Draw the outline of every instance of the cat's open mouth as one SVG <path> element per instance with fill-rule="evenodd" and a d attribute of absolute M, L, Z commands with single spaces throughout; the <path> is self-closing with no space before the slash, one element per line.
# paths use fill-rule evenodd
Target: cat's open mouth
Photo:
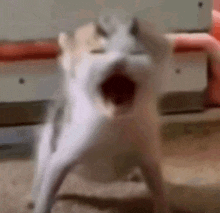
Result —
<path fill-rule="evenodd" d="M 136 84 L 124 71 L 124 67 L 120 66 L 116 66 L 113 70 L 111 75 L 100 85 L 101 93 L 105 101 L 109 103 L 110 102 L 115 106 L 120 106 L 130 104 L 133 102 L 135 95 L 137 85 Z"/>

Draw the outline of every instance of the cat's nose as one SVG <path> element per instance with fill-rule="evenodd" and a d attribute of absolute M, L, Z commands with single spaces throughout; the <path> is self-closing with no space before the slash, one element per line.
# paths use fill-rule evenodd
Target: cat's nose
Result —
<path fill-rule="evenodd" d="M 126 72 L 126 69 L 127 63 L 125 59 L 123 59 L 115 63 L 111 71 L 111 74 L 122 74 Z"/>

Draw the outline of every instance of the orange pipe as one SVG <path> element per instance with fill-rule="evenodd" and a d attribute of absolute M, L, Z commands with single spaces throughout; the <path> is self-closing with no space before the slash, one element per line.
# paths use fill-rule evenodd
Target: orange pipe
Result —
<path fill-rule="evenodd" d="M 59 52 L 59 48 L 56 42 L 23 42 L 20 43 L 12 43 L 4 44 L 0 46 L 0 61 L 12 61 L 19 60 L 38 59 L 42 59 L 55 58 Z"/>
<path fill-rule="evenodd" d="M 209 79 L 208 93 L 208 98 L 207 103 L 213 105 L 220 105 L 220 62 L 218 61 L 212 61 L 211 69 L 212 73 L 212 77 L 213 78 Z M 213 12 L 213 25 L 212 34 L 215 39 L 219 41 L 220 41 L 220 14 L 219 12 L 215 10 Z M 216 8 L 218 2 L 218 10 L 220 9 L 220 1 L 216 1 L 214 3 L 214 7 Z"/>

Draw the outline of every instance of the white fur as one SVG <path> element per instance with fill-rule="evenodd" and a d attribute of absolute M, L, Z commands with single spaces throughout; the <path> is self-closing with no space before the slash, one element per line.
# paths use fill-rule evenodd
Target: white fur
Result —
<path fill-rule="evenodd" d="M 100 49 L 104 46 L 105 42 L 105 39 L 96 33 L 96 28 L 94 23 L 90 23 L 83 26 L 76 30 L 76 32 L 70 37 L 69 37 L 64 33 L 60 33 L 58 40 L 59 46 L 60 44 L 61 49 L 66 49 L 64 50 L 59 58 L 59 62 L 64 69 L 65 70 L 69 72 L 72 68 L 73 66 L 77 66 L 80 63 L 84 53 L 87 53 L 93 50 Z"/>
<path fill-rule="evenodd" d="M 39 141 L 38 157 L 38 161 L 33 190 L 33 199 L 36 204 L 35 213 L 49 213 L 57 191 L 70 168 L 82 164 L 86 167 L 89 177 L 97 181 L 112 181 L 129 171 L 126 167 L 141 166 L 144 175 L 148 183 L 154 197 L 155 205 L 155 212 L 165 213 L 169 212 L 165 201 L 160 166 L 160 162 L 159 135 L 158 134 L 159 122 L 157 118 L 156 99 L 157 101 L 156 88 L 161 85 L 154 86 L 157 82 L 155 77 L 159 71 L 156 68 L 166 64 L 170 55 L 166 53 L 164 62 L 160 57 L 155 57 L 159 61 L 155 62 L 154 56 L 160 54 L 160 50 L 158 46 L 154 49 L 148 49 L 149 54 L 136 56 L 132 56 L 130 51 L 137 47 L 136 41 L 130 36 L 128 31 L 121 29 L 125 26 L 119 25 L 118 35 L 123 36 L 119 39 L 116 34 L 107 41 L 106 53 L 94 55 L 89 52 L 93 48 L 102 48 L 104 39 L 97 36 L 94 37 L 95 31 L 90 29 L 92 34 L 83 39 L 77 36 L 70 38 L 65 34 L 60 35 L 59 42 L 63 52 L 59 59 L 59 61 L 64 70 L 63 74 L 64 96 L 63 100 L 59 100 L 53 108 L 49 109 L 48 118 L 46 123 L 42 130 L 42 134 Z M 105 102 L 96 87 L 106 78 L 107 72 L 111 67 L 119 61 L 126 62 L 126 71 L 130 76 L 139 86 L 131 107 L 119 107 Z M 123 157 L 133 159 L 129 164 L 119 168 L 118 164 Z M 96 45 L 86 46 L 85 40 L 90 40 L 95 38 Z M 54 129 L 59 131 L 53 139 Z M 76 73 L 76 78 L 71 77 L 71 72 Z M 149 35 L 145 33 L 146 44 Z M 155 43 L 159 42 L 155 36 Z M 53 144 L 55 150 L 50 149 Z M 142 46 L 148 47 L 143 42 Z M 71 110 L 70 115 L 67 109 Z"/>

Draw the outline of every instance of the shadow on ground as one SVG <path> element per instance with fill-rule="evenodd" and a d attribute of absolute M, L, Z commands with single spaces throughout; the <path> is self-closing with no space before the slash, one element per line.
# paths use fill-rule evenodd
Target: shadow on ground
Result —
<path fill-rule="evenodd" d="M 132 198 L 126 199 L 106 198 L 82 196 L 78 195 L 70 194 L 64 194 L 57 197 L 57 200 L 71 200 L 75 202 L 77 202 L 83 205 L 87 205 L 91 206 L 100 210 L 111 209 L 113 209 L 119 213 L 153 213 L 153 206 L 152 202 L 148 199 L 142 198 Z M 191 213 L 191 211 L 184 211 L 172 209 L 174 213 Z"/>

